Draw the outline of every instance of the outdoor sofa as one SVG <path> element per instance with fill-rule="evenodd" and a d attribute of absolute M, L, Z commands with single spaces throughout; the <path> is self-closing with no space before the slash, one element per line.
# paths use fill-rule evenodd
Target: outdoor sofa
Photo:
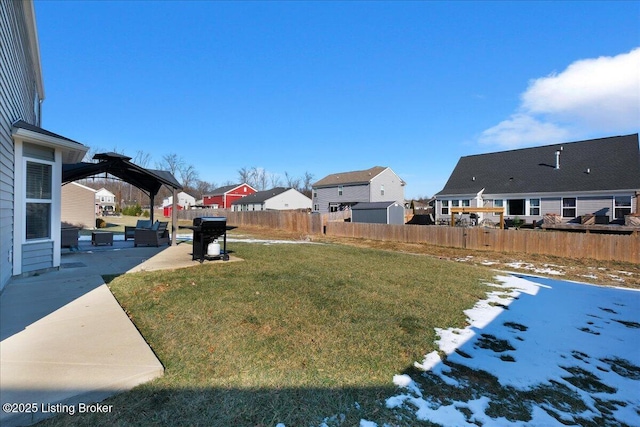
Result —
<path fill-rule="evenodd" d="M 134 239 L 135 235 L 135 230 L 138 229 L 150 229 L 153 225 L 151 220 L 138 220 L 136 226 L 125 226 L 125 241 L 129 239 Z"/>
<path fill-rule="evenodd" d="M 134 234 L 134 248 L 140 245 L 149 246 L 154 246 L 158 247 L 164 244 L 169 244 L 168 222 L 160 222 L 156 221 L 150 229 L 135 229 Z"/>

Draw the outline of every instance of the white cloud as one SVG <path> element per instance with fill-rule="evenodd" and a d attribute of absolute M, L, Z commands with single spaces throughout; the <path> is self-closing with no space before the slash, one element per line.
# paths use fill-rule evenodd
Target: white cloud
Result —
<path fill-rule="evenodd" d="M 567 138 L 576 139 L 589 134 L 619 134 L 637 131 L 640 123 L 640 47 L 629 52 L 615 56 L 580 60 L 573 63 L 560 73 L 532 80 L 528 88 L 521 96 L 522 101 L 519 111 L 497 125 L 484 131 L 479 139 L 481 143 L 494 144 L 514 148 L 519 146 L 557 142 Z"/>

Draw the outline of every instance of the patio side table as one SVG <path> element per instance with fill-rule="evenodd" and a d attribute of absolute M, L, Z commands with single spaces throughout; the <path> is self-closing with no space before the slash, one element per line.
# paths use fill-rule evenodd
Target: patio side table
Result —
<path fill-rule="evenodd" d="M 111 232 L 92 232 L 92 240 L 91 238 L 92 245 L 108 244 L 112 246 L 113 246 L 113 233 Z"/>

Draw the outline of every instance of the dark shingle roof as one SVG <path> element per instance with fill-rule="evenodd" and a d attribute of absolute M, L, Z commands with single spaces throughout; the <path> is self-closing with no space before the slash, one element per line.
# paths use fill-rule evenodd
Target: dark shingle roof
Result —
<path fill-rule="evenodd" d="M 366 170 L 346 172 L 332 174 L 327 176 L 313 184 L 313 187 L 331 186 L 349 184 L 361 184 L 370 182 L 373 178 L 383 172 L 388 167 L 376 166 Z"/>
<path fill-rule="evenodd" d="M 243 184 L 233 184 L 231 185 L 230 185 L 219 187 L 211 191 L 210 193 L 206 194 L 206 196 L 210 196 L 223 195 L 228 192 L 236 188 L 241 186 Z"/>
<path fill-rule="evenodd" d="M 444 188 L 437 195 L 475 194 L 484 188 L 486 194 L 570 192 L 628 189 L 640 189 L 640 152 L 638 144 L 638 134 L 627 135 L 514 150 L 461 157 Z M 560 168 L 556 169 L 556 153 L 560 149 Z"/>
<path fill-rule="evenodd" d="M 286 191 L 290 188 L 279 187 L 275 187 L 275 188 L 268 190 L 257 192 L 234 201 L 231 203 L 232 205 L 241 204 L 251 204 L 262 203 L 269 199 Z"/>
<path fill-rule="evenodd" d="M 18 120 L 12 125 L 17 128 L 21 128 L 29 131 L 52 137 L 71 142 L 75 143 L 79 145 L 83 145 L 83 144 L 68 138 L 39 127 L 28 123 L 22 120 Z"/>

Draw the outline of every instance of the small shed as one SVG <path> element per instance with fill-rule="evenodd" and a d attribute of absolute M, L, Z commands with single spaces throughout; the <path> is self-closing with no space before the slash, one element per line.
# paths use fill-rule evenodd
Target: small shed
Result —
<path fill-rule="evenodd" d="M 352 206 L 352 222 L 367 223 L 373 223 L 404 225 L 405 222 L 404 211 L 404 206 L 397 202 L 361 202 Z"/>

